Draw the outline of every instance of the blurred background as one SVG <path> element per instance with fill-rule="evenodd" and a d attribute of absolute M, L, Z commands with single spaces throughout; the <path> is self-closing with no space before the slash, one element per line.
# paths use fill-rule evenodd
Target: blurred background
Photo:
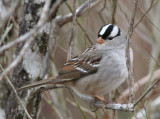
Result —
<path fill-rule="evenodd" d="M 134 54 L 134 61 L 133 68 L 135 83 L 135 100 L 142 95 L 149 86 L 158 78 L 160 78 L 159 64 L 160 60 L 160 4 L 159 0 L 139 0 L 137 6 L 134 25 L 134 29 L 133 34 L 131 38 L 131 46 L 133 50 Z M 42 100 L 40 106 L 38 119 L 106 119 L 160 119 L 160 96 L 160 89 L 158 84 L 145 98 L 141 103 L 137 105 L 134 112 L 128 112 L 107 110 L 103 111 L 104 110 L 100 109 L 96 112 L 92 112 L 85 102 L 82 101 L 73 95 L 69 90 L 65 89 L 56 89 L 43 92 L 42 96 Z M 76 18 L 75 24 L 75 28 L 73 34 L 71 56 L 73 57 L 77 55 L 83 51 L 95 42 L 97 38 L 97 34 L 99 30 L 102 25 L 112 23 L 117 25 L 126 36 L 128 32 L 129 23 L 133 10 L 134 3 L 133 0 L 102 0 L 99 3 L 89 9 L 80 16 Z M 50 64 L 50 68 L 47 74 L 48 77 L 52 76 L 56 76 L 58 71 L 63 65 L 67 60 L 68 52 L 73 23 L 69 22 L 59 29 L 60 31 L 57 37 L 56 44 L 52 56 L 54 57 L 49 60 Z M 19 33 L 19 21 L 23 14 L 24 5 L 20 5 L 12 15 L 6 24 L 5 28 L 0 30 L 1 32 L 0 47 L 4 45 L 18 37 Z M 127 92 L 128 86 L 128 80 L 123 84 L 115 91 L 111 94 L 104 97 L 113 100 L 114 103 L 128 103 L 128 97 L 129 93 Z M 0 54 L 0 64 L 5 68 L 12 62 L 15 57 L 16 46 Z M 69 13 L 73 12 L 73 8 L 74 4 L 73 0 L 66 0 L 60 7 L 57 12 L 56 16 L 61 15 L 65 15 Z M 12 5 L 9 0 L 3 0 L 6 2 L 0 1 L 0 19 L 2 19 L 7 12 L 8 7 Z M 75 5 L 76 9 L 83 4 L 86 0 L 76 0 Z M 3 100 L 5 92 L 0 92 L 1 105 L 4 101 Z M 4 83 L 0 84 L 0 88 L 4 90 Z M 2 111 L 2 115 L 4 106 L 0 106 Z M 12 77 L 12 71 L 9 76 Z M 8 32 L 6 32 L 8 27 Z"/>

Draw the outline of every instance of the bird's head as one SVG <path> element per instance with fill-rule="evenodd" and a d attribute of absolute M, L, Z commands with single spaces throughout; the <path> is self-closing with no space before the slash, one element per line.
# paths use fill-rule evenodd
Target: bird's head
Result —
<path fill-rule="evenodd" d="M 102 44 L 106 41 L 108 40 L 112 40 L 116 37 L 117 37 L 121 35 L 121 30 L 115 25 L 111 24 L 107 24 L 103 26 L 102 26 L 99 31 L 98 33 L 98 37 L 97 42 L 98 44 Z"/>

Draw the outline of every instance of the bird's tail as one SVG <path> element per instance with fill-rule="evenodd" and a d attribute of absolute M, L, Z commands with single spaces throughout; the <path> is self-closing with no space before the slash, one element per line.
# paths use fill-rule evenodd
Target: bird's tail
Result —
<path fill-rule="evenodd" d="M 55 78 L 51 78 L 49 79 L 36 82 L 34 82 L 31 84 L 15 89 L 18 91 L 24 90 L 35 87 L 44 85 L 49 84 L 61 84 L 69 81 L 72 79 L 61 79 Z"/>

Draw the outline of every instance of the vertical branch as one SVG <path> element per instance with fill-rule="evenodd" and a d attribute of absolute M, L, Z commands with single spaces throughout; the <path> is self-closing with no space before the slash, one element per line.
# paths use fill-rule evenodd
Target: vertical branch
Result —
<path fill-rule="evenodd" d="M 76 0 L 74 0 L 73 5 L 73 15 L 72 28 L 70 37 L 69 41 L 69 45 L 68 52 L 67 61 L 71 58 L 71 54 L 73 46 L 73 42 L 74 32 L 75 27 L 76 15 L 76 7 L 75 3 L 76 5 Z"/>
<path fill-rule="evenodd" d="M 134 0 L 134 5 L 133 10 L 130 21 L 127 35 L 127 40 L 128 42 L 126 52 L 127 61 L 126 64 L 127 62 L 128 73 L 129 85 L 130 95 L 129 99 L 129 103 L 133 103 L 134 101 L 134 87 L 133 89 L 134 85 L 134 79 L 132 66 L 130 58 L 130 40 L 133 33 L 134 20 L 136 13 L 137 6 L 138 0 Z"/>

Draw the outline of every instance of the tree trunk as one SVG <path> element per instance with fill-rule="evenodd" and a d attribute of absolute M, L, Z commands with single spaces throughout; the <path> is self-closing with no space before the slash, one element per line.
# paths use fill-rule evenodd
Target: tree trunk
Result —
<path fill-rule="evenodd" d="M 48 47 L 49 33 L 47 29 L 49 29 L 50 23 L 46 23 L 35 38 L 34 42 L 31 45 L 27 50 L 22 60 L 14 70 L 13 72 L 12 79 L 11 79 L 14 86 L 17 88 L 32 82 L 35 81 L 42 80 L 46 74 L 48 70 L 49 63 L 48 59 L 49 59 L 48 51 Z M 38 0 L 40 1 L 34 0 L 26 0 L 24 3 L 24 9 L 22 18 L 19 24 L 19 35 L 23 35 L 24 34 L 34 27 L 37 23 L 40 17 L 40 10 L 41 12 L 44 4 L 44 0 Z M 40 94 L 33 95 L 34 91 L 34 89 L 30 89 L 32 90 L 20 92 L 20 96 L 24 104 L 32 118 L 36 119 L 37 117 L 39 107 L 41 99 L 41 98 Z M 24 112 L 18 104 L 14 94 L 11 90 L 7 98 L 5 110 L 6 114 L 6 119 L 22 119 L 27 118 Z M 17 46 L 16 52 L 16 56 L 18 56 L 20 51 L 25 43 L 22 43 Z M 51 2 L 54 3 L 54 0 Z"/>

